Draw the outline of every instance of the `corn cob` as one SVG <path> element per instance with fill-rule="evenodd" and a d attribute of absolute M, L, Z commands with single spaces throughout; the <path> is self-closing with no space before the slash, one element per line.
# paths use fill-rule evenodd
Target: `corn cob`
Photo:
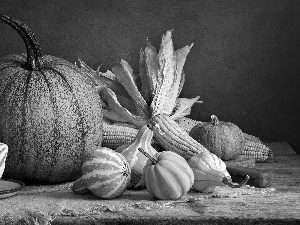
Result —
<path fill-rule="evenodd" d="M 188 133 L 189 133 L 192 128 L 198 124 L 200 124 L 203 122 L 195 120 L 185 117 L 183 117 L 177 120 L 176 121 L 181 128 Z"/>
<path fill-rule="evenodd" d="M 241 155 L 245 156 L 249 158 L 254 158 L 255 160 L 255 162 L 262 162 L 273 155 L 271 149 L 266 146 L 260 141 L 255 140 L 255 141 L 247 139 L 246 139 L 244 148 L 241 154 Z"/>
<path fill-rule="evenodd" d="M 138 130 L 130 127 L 120 126 L 117 125 L 103 124 L 103 138 L 102 145 L 103 147 L 107 147 L 114 150 L 120 146 L 132 142 L 135 138 L 138 132 Z"/>
<path fill-rule="evenodd" d="M 113 125 L 125 127 L 131 127 L 129 128 L 139 129 L 137 126 L 131 123 L 125 122 L 114 122 Z"/>
<path fill-rule="evenodd" d="M 244 136 L 246 140 L 260 142 L 258 143 L 262 143 L 262 142 L 258 137 L 245 133 L 244 132 Z"/>
<path fill-rule="evenodd" d="M 159 114 L 151 118 L 151 122 L 154 135 L 156 139 L 165 150 L 172 151 L 180 155 L 187 160 L 194 155 L 200 153 L 204 151 L 210 153 L 208 150 L 190 136 L 184 130 L 180 128 L 178 124 L 167 115 L 165 114 Z"/>
<path fill-rule="evenodd" d="M 192 128 L 198 124 L 204 123 L 203 122 L 191 119 L 186 117 L 182 117 L 181 119 L 175 120 L 180 127 L 185 131 L 188 133 Z M 134 128 L 137 129 L 139 128 L 135 125 L 131 123 L 125 122 L 114 122 L 113 125 L 128 127 Z"/>
<path fill-rule="evenodd" d="M 135 128 L 136 126 L 132 124 L 128 123 L 119 122 L 112 124 L 103 124 L 103 140 L 102 145 L 103 147 L 107 147 L 114 150 L 123 145 L 126 144 L 130 143 L 134 141 L 138 132 L 138 128 Z M 156 138 L 152 138 L 151 144 L 157 151 L 161 151 L 161 147 L 155 139 Z"/>

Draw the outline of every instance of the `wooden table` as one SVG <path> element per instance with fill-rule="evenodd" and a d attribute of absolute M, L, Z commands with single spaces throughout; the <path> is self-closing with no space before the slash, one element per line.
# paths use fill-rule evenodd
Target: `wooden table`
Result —
<path fill-rule="evenodd" d="M 278 143 L 266 143 L 272 150 L 274 154 L 273 160 L 263 163 L 256 163 L 256 168 L 267 168 L 271 170 L 274 176 L 273 185 L 269 188 L 256 188 L 246 187 L 233 192 L 229 188 L 210 193 L 200 193 L 192 190 L 180 200 L 174 201 L 155 201 L 146 190 L 134 191 L 126 191 L 120 198 L 112 200 L 102 200 L 90 194 L 76 195 L 70 189 L 72 183 L 66 183 L 58 185 L 40 186 L 28 186 L 16 196 L 0 200 L 0 224 L 11 221 L 44 224 L 148 224 L 269 224 L 300 224 L 300 156 L 295 153 L 287 143 Z"/>

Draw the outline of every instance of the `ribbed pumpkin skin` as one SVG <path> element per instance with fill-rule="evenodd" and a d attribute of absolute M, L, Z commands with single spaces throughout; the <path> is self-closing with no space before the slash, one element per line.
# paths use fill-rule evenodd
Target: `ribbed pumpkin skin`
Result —
<path fill-rule="evenodd" d="M 169 151 L 165 151 L 161 152 L 158 152 L 154 157 L 158 162 L 154 165 L 152 161 L 148 160 L 146 165 L 145 165 L 143 174 L 147 190 L 154 196 L 159 199 L 164 200 L 174 200 L 178 199 L 184 195 L 189 191 L 192 186 L 194 182 L 194 175 L 192 170 L 185 159 L 176 153 Z"/>
<path fill-rule="evenodd" d="M 189 134 L 193 138 L 201 144 L 211 152 L 213 153 L 223 160 L 231 160 L 235 158 L 242 153 L 245 144 L 245 140 L 244 135 L 240 128 L 234 124 L 229 122 L 218 121 L 217 125 L 212 123 L 198 124 L 193 127 Z"/>
<path fill-rule="evenodd" d="M 102 147 L 89 153 L 82 167 L 82 181 L 91 192 L 96 196 L 105 199 L 112 199 L 117 197 L 123 194 L 128 186 L 130 181 L 131 171 L 128 163 L 126 159 L 122 154 L 118 153 L 111 149 L 104 147 Z"/>
<path fill-rule="evenodd" d="M 102 145 L 102 109 L 99 96 L 94 89 L 90 80 L 74 65 L 60 58 L 46 55 L 40 59 L 40 70 L 27 71 L 24 67 L 26 63 L 26 53 L 17 55 L 11 55 L 0 59 L 0 106 L 1 110 L 0 119 L 0 141 L 5 143 L 9 146 L 9 150 L 4 177 L 19 180 L 30 180 L 53 183 L 68 181 L 73 181 L 81 175 L 81 167 L 86 153 Z"/>
<path fill-rule="evenodd" d="M 151 142 L 153 135 L 153 131 L 146 126 L 148 125 L 143 125 L 140 129 L 134 141 L 131 143 L 121 146 L 115 150 L 115 151 L 120 153 L 125 156 L 125 157 L 129 163 L 131 170 L 131 179 L 128 188 L 139 188 L 143 186 L 144 185 L 143 178 L 143 170 L 148 160 L 148 158 L 142 153 L 138 150 L 138 148 L 142 148 L 152 156 L 153 156 L 158 152 L 151 146 Z"/>
<path fill-rule="evenodd" d="M 230 178 L 230 174 L 227 172 L 226 168 L 226 164 L 221 160 L 215 154 L 211 153 L 201 153 L 191 157 L 188 161 L 189 166 L 190 166 L 193 171 L 195 179 L 193 184 L 193 188 L 199 191 L 203 191 L 206 188 L 212 186 L 221 186 L 225 185 L 222 181 L 223 178 L 226 177 Z"/>

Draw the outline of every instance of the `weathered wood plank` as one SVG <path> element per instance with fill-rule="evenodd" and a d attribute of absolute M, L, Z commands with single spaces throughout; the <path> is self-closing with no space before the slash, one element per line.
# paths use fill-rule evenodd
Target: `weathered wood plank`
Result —
<path fill-rule="evenodd" d="M 0 200 L 0 223 L 6 220 L 36 220 L 42 222 L 49 221 L 53 224 L 86 224 L 105 223 L 110 224 L 114 223 L 149 224 L 155 224 L 159 223 L 168 224 L 271 224 L 293 224 L 300 223 L 300 157 L 285 143 L 265 143 L 274 151 L 274 158 L 270 161 L 255 164 L 255 168 L 271 170 L 274 176 L 272 186 L 268 188 L 259 188 L 245 187 L 238 190 L 233 190 L 229 188 L 216 189 L 209 193 L 200 193 L 192 190 L 180 200 L 174 201 L 157 201 L 146 190 L 136 191 L 127 191 L 119 198 L 112 200 L 101 200 L 91 194 L 75 195 L 70 188 L 73 183 L 45 186 L 28 186 L 18 195 L 14 197 Z"/>

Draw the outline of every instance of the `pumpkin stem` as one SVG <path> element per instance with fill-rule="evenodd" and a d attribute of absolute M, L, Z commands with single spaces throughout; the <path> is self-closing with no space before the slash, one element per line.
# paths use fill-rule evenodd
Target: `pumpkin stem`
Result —
<path fill-rule="evenodd" d="M 34 33 L 30 30 L 28 26 L 21 22 L 5 15 L 0 14 L 0 21 L 1 21 L 11 26 L 11 27 L 15 29 L 22 38 L 25 44 L 27 52 L 27 62 L 25 68 L 28 70 L 39 70 L 40 68 L 40 60 L 42 57 L 41 49 L 39 43 L 35 37 Z"/>
<path fill-rule="evenodd" d="M 152 164 L 156 164 L 157 163 L 157 159 L 156 159 L 153 157 L 147 152 L 143 149 L 142 148 L 138 148 L 138 150 L 142 153 L 149 159 L 154 163 Z"/>
<path fill-rule="evenodd" d="M 211 114 L 211 118 L 212 122 L 210 122 L 214 125 L 215 125 L 219 124 L 219 121 L 217 117 L 218 116 L 212 115 Z"/>
<path fill-rule="evenodd" d="M 230 181 L 228 177 L 223 177 L 222 182 L 227 185 L 231 187 L 232 188 L 239 188 L 246 184 L 250 178 L 247 174 L 246 177 L 244 181 L 242 183 L 238 184 L 234 184 Z"/>

